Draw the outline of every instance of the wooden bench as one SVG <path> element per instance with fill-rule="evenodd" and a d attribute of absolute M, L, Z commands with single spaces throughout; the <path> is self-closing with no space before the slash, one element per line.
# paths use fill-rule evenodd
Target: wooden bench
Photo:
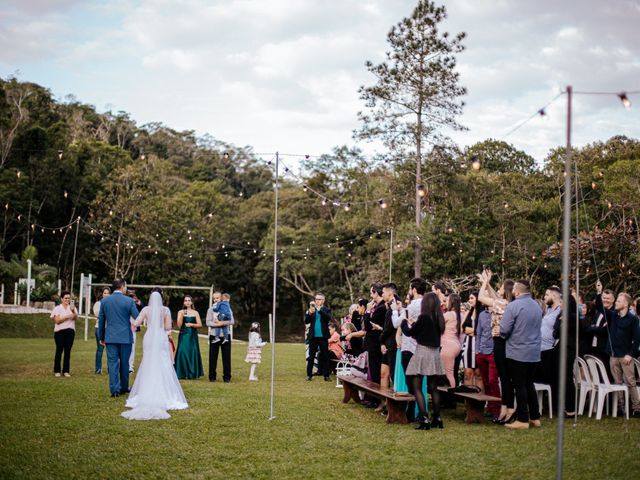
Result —
<path fill-rule="evenodd" d="M 339 377 L 343 384 L 344 394 L 343 403 L 347 403 L 352 400 L 360 405 L 361 401 L 358 392 L 361 391 L 380 399 L 386 399 L 387 416 L 386 419 L 387 423 L 397 423 L 404 424 L 408 423 L 406 415 L 406 410 L 407 402 L 414 401 L 415 397 L 408 393 L 397 393 L 391 389 L 382 387 L 378 384 L 361 378 L 349 375 Z"/>
<path fill-rule="evenodd" d="M 482 393 L 472 393 L 452 391 L 447 387 L 440 386 L 437 390 L 449 394 L 453 394 L 464 399 L 466 412 L 465 423 L 469 424 L 474 423 L 485 423 L 484 412 L 485 402 L 492 401 L 501 401 L 501 398 L 487 395 Z"/>

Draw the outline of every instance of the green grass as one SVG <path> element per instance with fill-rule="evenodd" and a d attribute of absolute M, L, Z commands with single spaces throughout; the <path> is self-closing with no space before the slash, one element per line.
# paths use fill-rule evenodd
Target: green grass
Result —
<path fill-rule="evenodd" d="M 358 405 L 341 403 L 342 394 L 333 383 L 304 380 L 304 350 L 301 344 L 277 344 L 276 420 L 268 421 L 270 348 L 265 348 L 258 383 L 247 382 L 248 366 L 244 363 L 245 345 L 233 345 L 233 381 L 229 384 L 208 382 L 205 378 L 182 382 L 190 409 L 171 413 L 172 418 L 165 421 L 128 421 L 119 415 L 124 409 L 124 398 L 109 398 L 107 377 L 93 374 L 94 342 L 77 339 L 72 354 L 72 378 L 52 377 L 53 339 L 0 339 L 0 478 L 242 478 L 433 478 L 444 479 L 553 478 L 555 459 L 555 421 L 544 420 L 542 429 L 514 432 L 492 425 L 464 425 L 462 407 L 444 412 L 445 430 L 415 432 L 410 425 L 387 425 L 381 416 Z M 565 479 L 613 479 L 636 478 L 639 470 L 640 420 L 606 419 L 599 421 L 580 418 L 577 427 L 566 427 Z M 142 342 L 138 342 L 138 363 Z"/>

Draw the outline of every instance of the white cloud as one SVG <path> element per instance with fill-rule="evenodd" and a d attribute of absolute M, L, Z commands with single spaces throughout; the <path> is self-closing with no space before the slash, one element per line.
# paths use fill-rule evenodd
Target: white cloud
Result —
<path fill-rule="evenodd" d="M 87 2 L 30 0 L 23 2 L 13 0 L 0 14 L 0 76 L 21 68 L 25 80 L 38 81 L 61 97 L 72 92 L 83 101 L 129 111 L 141 123 L 159 121 L 178 129 L 194 129 L 240 145 L 252 144 L 259 151 L 326 152 L 339 143 L 351 143 L 351 130 L 357 127 L 356 112 L 364 107 L 357 94 L 358 86 L 375 81 L 364 67 L 365 60 L 380 61 L 387 47 L 386 35 L 392 25 L 411 13 L 416 1 L 352 0 L 270 0 L 205 1 L 135 0 L 94 1 Z M 467 32 L 466 51 L 458 57 L 462 83 L 469 89 L 462 121 L 471 131 L 451 134 L 464 145 L 502 134 L 533 113 L 569 83 L 581 90 L 640 89 L 640 58 L 637 41 L 639 4 L 633 0 L 610 2 L 584 0 L 523 2 L 512 0 L 448 0 L 445 30 Z M 616 98 L 576 97 L 576 142 L 604 139 L 618 132 L 640 137 L 637 109 L 622 112 Z M 535 119 L 507 139 L 542 160 L 551 147 L 563 143 L 563 103 L 551 106 L 547 122 Z"/>

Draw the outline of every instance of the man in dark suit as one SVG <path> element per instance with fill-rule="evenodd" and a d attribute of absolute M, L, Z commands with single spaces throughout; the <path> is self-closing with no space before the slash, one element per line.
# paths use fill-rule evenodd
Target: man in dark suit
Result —
<path fill-rule="evenodd" d="M 127 289 L 126 282 L 119 278 L 113 281 L 112 288 L 113 294 L 103 299 L 101 303 L 98 326 L 98 334 L 101 344 L 106 345 L 109 374 L 109 386 L 112 398 L 129 392 L 129 358 L 131 354 L 133 339 L 131 324 L 131 318 L 136 319 L 139 314 L 133 299 L 126 295 Z"/>
<path fill-rule="evenodd" d="M 329 334 L 328 325 L 332 318 L 331 311 L 325 304 L 325 296 L 321 293 L 316 293 L 314 301 L 310 303 L 309 309 L 305 312 L 304 323 L 310 325 L 307 336 L 309 343 L 309 356 L 307 360 L 307 380 L 311 382 L 314 360 L 319 350 L 319 364 L 318 362 L 319 373 L 324 376 L 325 381 L 330 381 L 329 370 L 328 344 Z"/>

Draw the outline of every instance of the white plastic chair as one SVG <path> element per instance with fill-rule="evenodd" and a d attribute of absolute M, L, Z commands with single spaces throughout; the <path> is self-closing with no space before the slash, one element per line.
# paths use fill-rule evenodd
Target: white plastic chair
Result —
<path fill-rule="evenodd" d="M 342 388 L 342 384 L 340 380 L 340 376 L 345 376 L 350 375 L 351 371 L 351 363 L 346 360 L 341 360 L 337 363 L 336 370 L 336 388 Z"/>
<path fill-rule="evenodd" d="M 636 358 L 633 359 L 634 363 L 636 372 L 635 378 L 636 376 L 636 388 L 638 392 L 639 397 L 640 395 L 640 360 Z"/>
<path fill-rule="evenodd" d="M 606 400 L 606 396 L 610 393 L 614 393 L 613 402 L 613 416 L 617 417 L 617 400 L 618 393 L 624 393 L 625 397 L 625 414 L 627 421 L 629 418 L 629 394 L 627 385 L 611 384 L 608 377 L 604 363 L 599 359 L 593 356 L 586 356 L 586 361 L 592 378 L 597 387 L 597 408 L 596 419 L 599 420 L 602 418 L 602 411 Z"/>
<path fill-rule="evenodd" d="M 543 404 L 543 398 L 545 391 L 547 394 L 548 404 L 549 418 L 552 419 L 552 401 L 551 386 L 547 384 L 538 383 L 534 383 L 534 387 L 537 393 L 540 414 L 542 414 Z"/>
<path fill-rule="evenodd" d="M 573 371 L 574 379 L 574 383 L 576 387 L 576 391 L 579 396 L 578 409 L 578 414 L 583 416 L 587 394 L 590 398 L 590 401 L 588 414 L 591 416 L 597 391 L 591 378 L 588 366 L 584 359 L 577 357 L 574 361 Z"/>

